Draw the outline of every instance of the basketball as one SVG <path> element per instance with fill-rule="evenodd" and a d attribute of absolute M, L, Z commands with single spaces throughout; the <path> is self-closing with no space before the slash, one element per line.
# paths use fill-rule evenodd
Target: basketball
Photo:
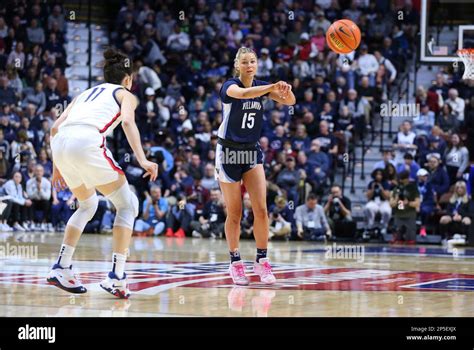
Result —
<path fill-rule="evenodd" d="M 360 43 L 361 37 L 361 33 L 359 27 L 355 23 L 350 20 L 346 19 L 342 19 L 335 22 L 329 27 L 326 33 L 326 40 L 328 45 L 331 50 L 337 53 L 342 54 L 346 54 L 356 50 Z"/>

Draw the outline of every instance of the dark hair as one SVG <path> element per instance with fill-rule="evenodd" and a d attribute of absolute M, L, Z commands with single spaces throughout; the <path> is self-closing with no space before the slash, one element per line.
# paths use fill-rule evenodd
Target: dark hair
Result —
<path fill-rule="evenodd" d="M 409 171 L 405 170 L 401 172 L 398 175 L 399 180 L 404 180 L 409 179 L 410 174 Z"/>
<path fill-rule="evenodd" d="M 316 194 L 312 193 L 310 193 L 307 198 L 307 201 L 312 200 L 316 200 L 318 199 Z"/>
<path fill-rule="evenodd" d="M 103 55 L 105 59 L 104 70 L 104 78 L 105 82 L 115 84 L 121 84 L 122 80 L 128 75 L 131 75 L 133 70 L 133 65 L 131 59 L 126 55 L 112 48 L 108 48 Z"/>

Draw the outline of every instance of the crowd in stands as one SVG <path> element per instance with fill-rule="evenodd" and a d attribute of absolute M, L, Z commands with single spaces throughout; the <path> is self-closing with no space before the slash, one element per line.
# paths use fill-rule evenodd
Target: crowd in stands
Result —
<path fill-rule="evenodd" d="M 144 178 L 120 127 L 108 142 L 141 203 L 140 215 L 135 224 L 136 234 L 220 238 L 224 236 L 225 209 L 214 171 L 217 130 L 222 121 L 222 107 L 219 93 L 223 82 L 231 76 L 235 52 L 242 46 L 253 48 L 258 56 L 258 79 L 274 82 L 284 80 L 292 85 L 298 104 L 288 107 L 269 100 L 265 102 L 264 126 L 260 143 L 263 151 L 272 239 L 297 239 L 320 240 L 336 235 L 351 237 L 355 230 L 350 200 L 334 180 L 346 154 L 352 151 L 354 144 L 379 128 L 378 109 L 390 98 L 393 87 L 412 59 L 419 22 L 419 1 L 332 0 L 298 1 L 211 0 L 183 1 L 138 1 L 128 0 L 113 17 L 111 43 L 132 58 L 135 72 L 132 92 L 140 98 L 136 118 L 147 156 L 160 164 L 159 177 L 153 184 Z M 0 229 L 61 229 L 74 209 L 74 197 L 69 190 L 56 193 L 49 181 L 51 174 L 50 127 L 58 112 L 55 106 L 69 101 L 68 82 L 63 72 L 66 65 L 64 8 L 37 0 L 27 5 L 19 0 L 16 7 L 0 6 L 0 179 L 3 183 L 1 201 L 7 205 L 0 216 Z M 417 99 L 422 111 L 402 125 L 392 148 L 384 153 L 384 159 L 374 171 L 368 190 L 367 225 L 370 230 L 376 225 L 377 213 L 381 211 L 382 227 L 385 231 L 393 220 L 398 226 L 411 227 L 412 209 L 408 214 L 393 204 L 395 196 L 409 207 L 412 203 L 400 197 L 401 183 L 416 184 L 409 192 L 423 194 L 419 205 L 423 232 L 432 220 L 441 220 L 441 230 L 458 221 L 467 226 L 470 216 L 468 208 L 460 214 L 459 200 L 466 201 L 467 195 L 453 189 L 469 170 L 469 157 L 474 151 L 463 146 L 467 130 L 474 130 L 474 98 L 469 89 L 453 75 L 441 71 L 432 87 L 418 87 Z M 332 21 L 347 17 L 359 25 L 363 41 L 358 50 L 348 55 L 337 55 L 328 49 L 324 34 Z M 113 224 L 113 207 L 103 199 L 94 218 L 88 225 L 86 232 L 108 232 Z M 252 238 L 253 216 L 248 195 L 243 187 L 242 236 Z M 433 206 L 442 217 L 435 219 Z"/>

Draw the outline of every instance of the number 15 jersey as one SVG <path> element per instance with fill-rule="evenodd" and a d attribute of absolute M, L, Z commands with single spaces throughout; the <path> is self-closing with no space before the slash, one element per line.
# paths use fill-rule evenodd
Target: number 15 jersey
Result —
<path fill-rule="evenodd" d="M 231 78 L 222 85 L 220 92 L 220 96 L 223 107 L 223 119 L 218 131 L 218 136 L 224 139 L 240 143 L 254 143 L 258 141 L 260 137 L 263 125 L 263 96 L 249 99 L 237 99 L 227 95 L 227 90 L 231 85 L 236 84 L 241 88 L 245 88 L 239 78 Z M 252 83 L 252 87 L 266 85 L 270 84 L 264 81 L 254 79 Z"/>

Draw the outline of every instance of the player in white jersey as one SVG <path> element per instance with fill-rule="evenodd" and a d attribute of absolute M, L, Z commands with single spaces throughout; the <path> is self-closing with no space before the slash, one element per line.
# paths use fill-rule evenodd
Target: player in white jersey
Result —
<path fill-rule="evenodd" d="M 74 251 L 86 224 L 95 214 L 98 204 L 96 190 L 100 191 L 116 207 L 116 215 L 113 230 L 113 245 L 112 270 L 100 285 L 103 289 L 120 298 L 128 298 L 130 293 L 127 287 L 125 268 L 126 257 L 131 238 L 135 218 L 138 214 L 138 199 L 130 188 L 124 173 L 106 146 L 105 139 L 120 122 L 128 141 L 141 167 L 146 171 L 143 177 L 150 176 L 151 182 L 157 178 L 158 165 L 146 159 L 141 143 L 138 129 L 135 123 L 134 111 L 137 105 L 137 98 L 128 91 L 132 84 L 132 67 L 128 57 L 112 49 L 108 49 L 105 53 L 104 78 L 106 82 L 85 91 L 74 99 L 53 125 L 51 145 L 53 158 L 53 184 L 58 191 L 68 186 L 79 201 L 79 207 L 68 221 L 58 259 L 47 278 L 48 282 L 71 293 L 85 293 L 86 289 L 73 273 L 71 262 Z"/>

